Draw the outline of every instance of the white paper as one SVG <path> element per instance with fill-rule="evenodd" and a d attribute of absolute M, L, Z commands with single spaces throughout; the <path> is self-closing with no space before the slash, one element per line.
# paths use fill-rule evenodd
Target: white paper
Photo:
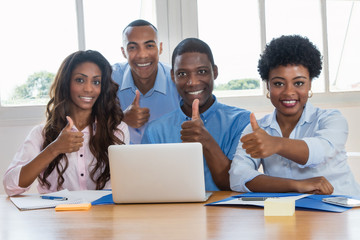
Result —
<path fill-rule="evenodd" d="M 88 190 L 80 191 L 70 191 L 66 189 L 61 191 L 45 194 L 27 194 L 21 195 L 14 197 L 10 197 L 10 199 L 16 207 L 17 207 L 21 210 L 27 210 L 49 208 L 54 208 L 60 204 L 69 204 L 86 203 L 90 203 L 104 196 L 113 193 L 110 191 Z M 40 197 L 44 195 L 51 196 L 65 197 L 69 199 L 64 201 L 44 199 Z"/>

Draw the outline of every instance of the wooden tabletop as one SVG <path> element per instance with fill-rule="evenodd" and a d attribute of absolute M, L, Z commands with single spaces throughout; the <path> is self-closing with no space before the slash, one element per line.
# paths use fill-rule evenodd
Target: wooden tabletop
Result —
<path fill-rule="evenodd" d="M 138 204 L 93 206 L 89 211 L 57 212 L 53 209 L 22 211 L 18 210 L 5 195 L 0 195 L 0 239 L 196 239 L 290 239 L 360 239 L 360 208 L 348 210 L 342 213 L 335 213 L 315 211 L 303 211 L 297 210 L 293 217 L 264 217 L 263 208 L 254 207 L 206 206 L 202 203 Z M 215 192 L 208 202 L 216 201 L 239 193 L 222 191 L 224 192 Z"/>

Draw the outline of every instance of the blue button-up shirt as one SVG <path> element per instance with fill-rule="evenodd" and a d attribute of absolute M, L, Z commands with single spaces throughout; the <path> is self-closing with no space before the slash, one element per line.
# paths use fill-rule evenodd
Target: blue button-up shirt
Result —
<path fill-rule="evenodd" d="M 145 108 L 149 108 L 150 114 L 149 122 L 150 122 L 160 117 L 166 113 L 170 112 L 177 108 L 181 99 L 178 93 L 175 85 L 171 79 L 170 71 L 170 67 L 159 62 L 158 65 L 158 70 L 155 82 L 154 87 L 151 89 L 144 95 L 140 92 L 140 107 Z M 112 77 L 120 86 L 118 93 L 122 110 L 124 111 L 134 100 L 137 88 L 134 83 L 129 64 L 127 63 L 118 63 L 113 66 L 113 72 Z M 133 128 L 129 126 L 130 136 L 130 142 L 133 144 L 139 144 L 145 129 L 148 123 L 139 128 Z"/>
<path fill-rule="evenodd" d="M 244 128 L 248 125 L 249 121 L 250 112 L 246 111 L 246 110 L 218 103 L 214 95 L 215 101 L 209 109 L 200 115 L 205 127 L 216 141 L 225 155 L 232 161 L 241 134 Z M 180 132 L 182 123 L 191 119 L 184 114 L 180 106 L 178 109 L 150 123 L 145 131 L 143 138 L 142 143 L 177 143 L 182 142 Z M 215 184 L 205 159 L 204 160 L 205 187 L 207 191 L 218 191 L 219 189 Z"/>

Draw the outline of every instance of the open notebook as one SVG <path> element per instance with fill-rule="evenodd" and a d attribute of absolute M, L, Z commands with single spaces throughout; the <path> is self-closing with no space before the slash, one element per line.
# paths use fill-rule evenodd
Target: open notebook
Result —
<path fill-rule="evenodd" d="M 91 202 L 111 193 L 110 191 L 98 191 L 94 190 L 74 191 L 70 191 L 66 189 L 57 192 L 46 194 L 27 194 L 11 197 L 10 198 L 14 205 L 21 210 L 29 210 L 49 208 L 54 208 L 60 204 L 71 204 L 86 203 Z M 61 201 L 57 200 L 42 199 L 41 196 L 45 196 L 50 196 L 65 197 L 69 200 L 65 200 Z"/>

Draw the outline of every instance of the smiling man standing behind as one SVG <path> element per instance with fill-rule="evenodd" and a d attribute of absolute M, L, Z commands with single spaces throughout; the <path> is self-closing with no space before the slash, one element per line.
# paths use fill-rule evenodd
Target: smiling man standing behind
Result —
<path fill-rule="evenodd" d="M 246 110 L 222 104 L 217 101 L 216 97 L 212 94 L 214 82 L 218 75 L 218 69 L 214 62 L 213 56 L 210 47 L 204 42 L 196 38 L 187 38 L 178 44 L 173 53 L 172 58 L 172 65 L 171 76 L 175 84 L 180 95 L 183 99 L 176 110 L 163 116 L 149 124 L 144 134 L 142 141 L 144 143 L 166 143 L 189 142 L 200 142 L 203 148 L 204 160 L 205 187 L 207 191 L 230 190 L 228 171 L 242 132 L 249 122 L 249 117 L 250 113 Z"/>
<path fill-rule="evenodd" d="M 130 132 L 130 143 L 139 145 L 145 128 L 148 123 L 173 110 L 179 105 L 180 97 L 172 80 L 170 74 L 170 68 L 159 61 L 159 56 L 162 51 L 162 42 L 158 42 L 157 28 L 147 21 L 139 19 L 132 22 L 123 30 L 123 45 L 121 49 L 124 56 L 128 62 L 114 64 L 112 77 L 120 86 L 118 93 L 120 101 L 121 107 L 124 111 L 124 117 L 123 121 L 128 124 Z"/>

